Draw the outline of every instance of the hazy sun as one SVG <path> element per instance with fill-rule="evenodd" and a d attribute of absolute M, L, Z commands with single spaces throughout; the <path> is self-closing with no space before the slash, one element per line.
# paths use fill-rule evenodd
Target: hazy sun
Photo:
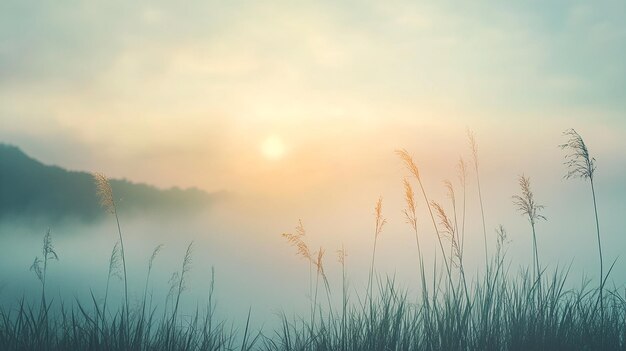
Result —
<path fill-rule="evenodd" d="M 285 145 L 279 137 L 275 136 L 270 136 L 263 141 L 261 145 L 261 152 L 267 159 L 272 160 L 279 160 L 284 156 L 285 152 Z"/>

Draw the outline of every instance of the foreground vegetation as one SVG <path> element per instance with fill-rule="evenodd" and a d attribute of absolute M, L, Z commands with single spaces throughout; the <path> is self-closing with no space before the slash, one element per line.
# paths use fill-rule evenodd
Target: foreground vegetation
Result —
<path fill-rule="evenodd" d="M 214 317 L 213 282 L 207 304 L 190 318 L 182 318 L 179 308 L 192 258 L 192 243 L 188 247 L 178 271 L 173 274 L 163 308 L 159 310 L 147 293 L 153 263 L 161 247 L 156 247 L 149 260 L 142 302 L 135 307 L 129 304 L 122 230 L 117 215 L 115 197 L 106 176 L 94 175 L 102 204 L 116 219 L 118 241 L 111 253 L 108 278 L 103 300 L 93 295 L 88 303 L 77 301 L 67 304 L 51 301 L 46 296 L 46 273 L 50 263 L 58 259 L 49 231 L 44 237 L 41 256 L 35 259 L 31 268 L 41 283 L 41 301 L 35 304 L 22 300 L 10 308 L 0 310 L 0 350 L 398 350 L 626 350 L 626 291 L 607 287 L 606 283 L 615 262 L 605 271 L 594 184 L 595 163 L 581 137 L 571 129 L 563 148 L 569 151 L 566 158 L 567 177 L 580 177 L 590 182 L 594 207 L 600 278 L 597 283 L 588 282 L 576 289 L 567 288 L 568 269 L 557 269 L 549 273 L 541 264 L 537 241 L 539 221 L 547 219 L 542 214 L 543 206 L 536 202 L 528 176 L 519 176 L 520 193 L 512 198 L 513 204 L 529 221 L 533 245 L 533 267 L 515 276 L 509 272 L 510 262 L 506 259 L 507 233 L 502 226 L 498 227 L 496 243 L 488 243 L 480 185 L 478 151 L 473 135 L 469 136 L 472 158 L 479 194 L 485 255 L 485 272 L 481 278 L 468 281 L 464 267 L 465 214 L 468 167 L 462 159 L 458 163 L 461 197 L 458 201 L 452 181 L 445 182 L 450 202 L 448 212 L 442 204 L 429 199 L 416 164 L 408 151 L 400 150 L 398 154 L 414 179 L 404 181 L 406 207 L 404 214 L 415 239 L 418 260 L 419 297 L 410 296 L 391 278 L 379 276 L 376 272 L 376 245 L 384 230 L 383 199 L 379 199 L 375 207 L 374 239 L 367 287 L 364 292 L 351 293 L 347 285 L 345 249 L 338 250 L 338 260 L 342 267 L 342 286 L 338 289 L 330 286 L 324 268 L 324 250 L 310 251 L 303 223 L 299 222 L 295 232 L 282 234 L 308 264 L 310 308 L 308 315 L 293 319 L 281 316 L 282 328 L 272 331 L 252 331 L 249 313 L 244 328 L 237 330 Z M 442 259 L 430 265 L 425 262 L 421 246 L 414 183 L 426 203 Z M 117 275 L 124 283 L 125 293 L 119 308 L 107 307 L 109 280 Z"/>

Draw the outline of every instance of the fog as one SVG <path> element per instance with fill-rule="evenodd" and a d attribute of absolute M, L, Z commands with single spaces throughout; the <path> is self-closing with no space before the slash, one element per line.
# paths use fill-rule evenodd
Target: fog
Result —
<path fill-rule="evenodd" d="M 156 245 L 165 245 L 155 260 L 148 290 L 154 307 L 160 312 L 165 304 L 171 274 L 180 270 L 187 246 L 192 243 L 192 267 L 186 278 L 187 290 L 183 293 L 182 314 L 189 315 L 206 304 L 211 280 L 211 269 L 215 271 L 215 300 L 217 304 L 217 316 L 241 327 L 251 307 L 253 326 L 272 330 L 279 322 L 278 314 L 307 317 L 309 305 L 309 266 L 280 234 L 292 231 L 301 218 L 307 231 L 306 239 L 311 251 L 325 248 L 324 266 L 335 301 L 341 297 L 341 269 L 336 252 L 343 244 L 347 253 L 346 266 L 351 301 L 356 304 L 365 291 L 374 237 L 374 206 L 379 195 L 383 195 L 383 216 L 388 220 L 379 239 L 375 261 L 376 273 L 382 277 L 393 277 L 398 285 L 414 296 L 417 289 L 417 258 L 413 233 L 403 217 L 404 200 L 401 178 L 408 175 L 391 153 L 392 175 L 385 179 L 372 179 L 320 191 L 300 199 L 296 196 L 281 200 L 237 193 L 194 216 L 127 216 L 121 207 L 119 213 L 126 253 L 130 300 L 132 306 L 138 304 L 142 297 L 150 257 Z M 36 303 L 41 293 L 41 286 L 34 273 L 28 270 L 36 256 L 41 256 L 42 238 L 49 225 L 59 260 L 49 262 L 46 292 L 49 300 L 71 304 L 74 298 L 89 305 L 91 291 L 99 302 L 103 300 L 111 250 L 118 239 L 114 217 L 108 216 L 95 223 L 67 222 L 47 224 L 41 219 L 10 220 L 0 224 L 0 304 L 6 308 L 14 307 L 21 297 Z M 585 276 L 597 282 L 598 269 L 597 246 L 591 199 L 587 182 L 562 180 L 562 169 L 558 163 L 553 167 L 541 167 L 531 181 L 538 203 L 547 205 L 544 212 L 548 220 L 537 223 L 538 246 L 541 263 L 550 272 L 557 267 L 570 270 L 568 282 L 569 287 L 579 287 Z M 490 255 L 495 251 L 495 226 L 503 223 L 511 239 L 506 248 L 509 274 L 515 276 L 525 267 L 531 268 L 531 232 L 527 220 L 517 213 L 510 197 L 518 192 L 515 173 L 493 165 L 484 167 L 483 190 Z M 620 257 L 625 246 L 623 235 L 625 206 L 620 189 L 612 180 L 618 178 L 619 172 L 597 177 L 600 217 L 606 268 L 617 258 L 608 286 L 624 287 L 626 270 Z M 473 280 L 484 271 L 484 244 L 475 179 L 471 176 L 468 180 L 465 255 L 466 273 Z M 435 257 L 441 258 L 434 231 L 423 202 L 418 195 L 418 225 L 428 271 L 427 276 L 431 276 Z M 444 174 L 424 172 L 425 186 L 430 197 L 449 209 L 450 205 L 440 181 Z M 109 303 L 113 306 L 123 300 L 123 281 L 112 277 Z M 457 206 L 462 202 L 462 190 L 457 187 Z M 443 273 L 440 260 L 438 273 Z"/>

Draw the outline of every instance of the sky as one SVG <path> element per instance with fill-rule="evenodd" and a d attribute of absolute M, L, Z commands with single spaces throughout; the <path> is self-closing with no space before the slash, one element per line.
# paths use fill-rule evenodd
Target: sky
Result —
<path fill-rule="evenodd" d="M 548 256 L 562 253 L 563 236 L 576 239 L 562 260 L 583 256 L 594 243 L 588 190 L 583 182 L 564 182 L 563 152 L 556 146 L 565 141 L 560 133 L 570 127 L 580 132 L 598 161 L 598 189 L 609 257 L 618 256 L 623 246 L 626 146 L 626 9 L 625 1 L 476 1 L 468 2 L 382 1 L 162 1 L 140 2 L 116 1 L 64 2 L 0 1 L 0 142 L 14 144 L 41 161 L 74 170 L 101 171 L 109 176 L 161 186 L 197 187 L 209 191 L 226 191 L 246 200 L 244 210 L 266 215 L 259 230 L 273 236 L 296 225 L 300 217 L 333 246 L 347 233 L 369 230 L 373 203 L 382 194 L 391 232 L 402 227 L 402 178 L 408 175 L 393 150 L 405 148 L 414 155 L 434 199 L 445 201 L 442 179 L 456 180 L 455 166 L 459 157 L 469 158 L 466 129 L 473 130 L 478 141 L 489 229 L 503 222 L 517 231 L 528 247 L 527 224 L 510 203 L 520 174 L 530 175 L 538 200 L 546 205 L 545 231 L 556 235 L 543 238 Z M 224 212 L 224 217 L 237 223 L 241 207 Z M 471 215 L 477 218 L 475 188 L 470 189 Z M 474 244 L 477 254 L 483 243 Z"/>
<path fill-rule="evenodd" d="M 357 173 L 376 175 L 374 159 L 391 158 L 394 148 L 420 149 L 424 133 L 442 139 L 464 139 L 466 127 L 475 130 L 480 141 L 492 145 L 492 135 L 513 133 L 526 139 L 540 133 L 539 125 L 557 133 L 574 126 L 587 138 L 596 138 L 595 148 L 614 149 L 626 129 L 626 26 L 622 21 L 626 6 L 622 1 L 582 2 L 525 2 L 521 4 L 481 1 L 468 3 L 397 1 L 384 2 L 215 2 L 205 1 L 136 3 L 100 1 L 86 3 L 3 1 L 0 7 L 0 140 L 17 145 L 41 160 L 74 169 L 99 169 L 111 175 L 163 186 L 197 186 L 206 190 L 257 191 L 280 185 L 271 179 L 280 175 L 291 179 L 283 192 L 328 185 L 342 166 Z M 283 163 L 263 157 L 263 144 L 275 138 L 284 146 Z"/>

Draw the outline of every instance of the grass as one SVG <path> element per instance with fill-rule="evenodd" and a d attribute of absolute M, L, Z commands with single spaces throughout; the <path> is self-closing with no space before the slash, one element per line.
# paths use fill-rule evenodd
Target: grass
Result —
<path fill-rule="evenodd" d="M 110 214 L 114 215 L 116 222 L 118 231 L 120 248 L 119 255 L 121 257 L 123 273 L 124 286 L 125 310 L 124 314 L 128 320 L 129 309 L 128 296 L 128 287 L 126 262 L 123 237 L 118 214 L 114 194 L 108 179 L 103 173 L 94 173 L 93 176 L 98 194 L 102 205 Z"/>
<path fill-rule="evenodd" d="M 519 184 L 522 191 L 520 195 L 513 195 L 513 202 L 521 214 L 527 217 L 532 229 L 533 249 L 533 256 L 535 265 L 533 274 L 534 279 L 538 281 L 539 286 L 541 286 L 540 274 L 541 270 L 540 266 L 536 232 L 536 225 L 538 220 L 547 220 L 546 217 L 539 213 L 544 209 L 544 206 L 536 203 L 534 199 L 534 194 L 530 187 L 530 179 L 523 175 L 519 177 Z"/>
<path fill-rule="evenodd" d="M 347 267 L 350 261 L 343 244 L 337 252 L 337 259 L 341 267 L 341 286 L 333 290 L 324 267 L 325 250 L 310 251 L 304 226 L 300 220 L 293 233 L 284 233 L 283 237 L 309 265 L 309 315 L 288 318 L 284 313 L 280 316 L 281 328 L 269 331 L 253 331 L 250 309 L 243 330 L 238 330 L 215 318 L 213 271 L 207 303 L 188 318 L 182 318 L 178 307 L 185 296 L 187 274 L 192 269 L 193 245 L 189 244 L 179 267 L 170 280 L 171 289 L 163 301 L 163 314 L 156 315 L 157 306 L 148 290 L 153 263 L 162 247 L 157 245 L 148 261 L 142 300 L 132 309 L 127 303 L 128 286 L 125 280 L 124 301 L 115 310 L 107 306 L 110 279 L 125 279 L 123 239 L 117 216 L 119 239 L 112 249 L 103 303 L 92 292 L 91 301 L 49 301 L 46 297 L 46 275 L 50 262 L 59 258 L 53 245 L 50 230 L 44 236 L 41 257 L 35 259 L 32 269 L 41 283 L 41 303 L 20 300 L 10 308 L 0 308 L 0 350 L 264 350 L 268 351 L 331 350 L 626 350 L 626 290 L 607 287 L 606 283 L 613 266 L 604 272 L 593 175 L 595 163 L 581 137 L 573 131 L 565 134 L 572 138 L 565 147 L 577 152 L 566 160 L 569 177 L 578 176 L 591 181 L 600 263 L 600 282 L 597 286 L 587 279 L 576 289 L 569 288 L 569 267 L 554 268 L 551 272 L 540 264 L 536 225 L 544 207 L 536 203 L 528 177 L 519 177 L 521 193 L 513 196 L 513 207 L 529 219 L 533 237 L 532 268 L 513 272 L 506 254 L 510 244 L 503 225 L 496 227 L 493 256 L 486 256 L 484 274 L 468 281 L 464 268 L 463 242 L 472 234 L 465 232 L 465 197 L 467 174 L 466 165 L 461 159 L 458 166 L 463 198 L 459 210 L 452 181 L 444 181 L 450 205 L 430 200 L 416 163 L 406 149 L 396 152 L 419 186 L 442 255 L 430 264 L 424 260 L 420 239 L 428 233 L 417 220 L 420 206 L 416 201 L 412 183 L 406 178 L 403 182 L 406 206 L 403 213 L 416 245 L 419 294 L 412 296 L 390 277 L 379 276 L 376 271 L 376 246 L 385 223 L 381 197 L 376 203 L 373 222 L 374 236 L 368 282 L 363 295 L 348 285 Z M 106 187 L 106 177 L 102 176 L 97 181 L 105 209 L 116 214 L 112 189 Z M 476 142 L 470 133 L 470 146 L 478 176 Z M 336 290 L 342 296 L 339 303 L 332 298 Z M 482 234 L 487 252 L 487 236 L 485 228 Z M 481 195 L 480 202 L 484 227 L 484 214 Z"/>
<path fill-rule="evenodd" d="M 594 184 L 594 176 L 596 168 L 596 160 L 591 156 L 588 148 L 582 137 L 573 129 L 568 129 L 563 133 L 568 139 L 566 143 L 559 146 L 568 152 L 565 157 L 565 164 L 568 169 L 565 179 L 579 178 L 589 180 L 592 196 L 595 219 L 599 257 L 600 277 L 600 305 L 601 313 L 604 313 L 604 307 L 602 298 L 604 281 L 605 280 L 600 229 L 597 206 L 596 194 Z"/>

